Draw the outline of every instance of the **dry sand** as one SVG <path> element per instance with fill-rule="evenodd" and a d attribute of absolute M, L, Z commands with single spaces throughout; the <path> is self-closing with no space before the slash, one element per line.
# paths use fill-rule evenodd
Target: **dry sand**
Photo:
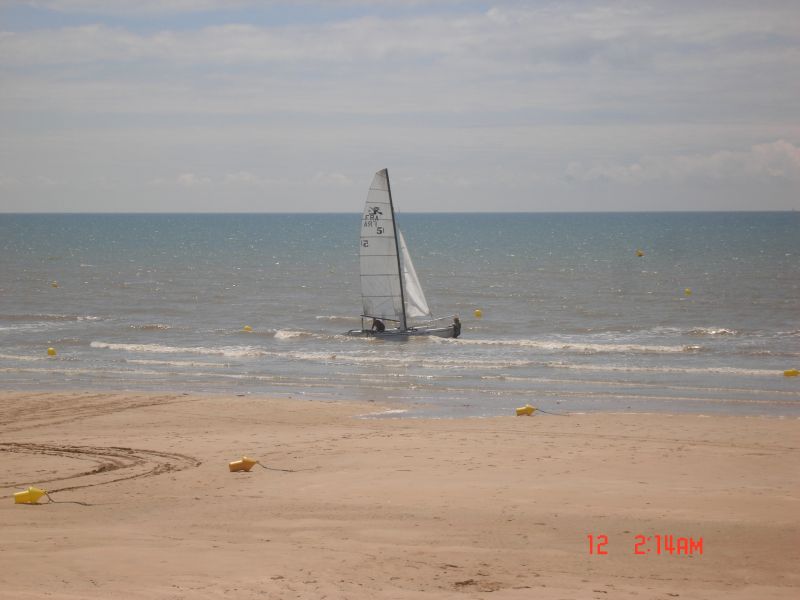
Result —
<path fill-rule="evenodd" d="M 376 406 L 286 399 L 170 394 L 26 393 L 0 393 L 0 527 L 0 594 L 4 598 L 451 598 L 536 599 L 618 598 L 755 599 L 800 597 L 800 419 L 609 414 L 449 420 L 358 419 L 353 416 L 378 410 Z M 635 535 L 702 538 L 702 553 L 676 554 L 634 554 Z M 55 504 L 15 505 L 11 494 L 31 484 L 51 490 Z M 244 454 L 259 459 L 273 471 L 255 467 L 250 473 L 230 473 L 227 464 Z M 606 555 L 590 555 L 587 535 L 607 535 Z"/>

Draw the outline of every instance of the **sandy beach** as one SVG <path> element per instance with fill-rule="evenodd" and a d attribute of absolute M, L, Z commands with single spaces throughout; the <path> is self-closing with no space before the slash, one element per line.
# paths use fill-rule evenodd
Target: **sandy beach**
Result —
<path fill-rule="evenodd" d="M 4 393 L 0 397 L 0 484 L 5 500 L 1 503 L 0 588 L 6 598 L 521 598 L 564 599 L 595 598 L 796 598 L 800 593 L 800 422 L 796 419 L 613 414 L 437 420 L 356 418 L 383 410 L 379 405 L 252 397 L 130 393 Z M 31 484 L 50 491 L 54 504 L 15 505 L 11 494 Z M 230 473 L 228 463 L 244 455 L 262 461 L 248 473 Z M 659 548 L 656 536 L 672 541 L 673 552 Z"/>

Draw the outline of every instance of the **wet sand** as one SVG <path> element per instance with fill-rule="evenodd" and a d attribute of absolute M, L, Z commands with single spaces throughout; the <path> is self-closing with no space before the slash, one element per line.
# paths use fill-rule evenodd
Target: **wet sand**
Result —
<path fill-rule="evenodd" d="M 800 426 L 799 419 L 612 414 L 449 420 L 362 419 L 355 416 L 382 410 L 378 405 L 250 397 L 168 394 L 4 392 L 0 396 L 0 521 L 0 590 L 9 598 L 472 598 L 529 599 L 636 598 L 739 599 L 800 597 Z M 49 490 L 55 504 L 15 505 L 11 494 L 30 484 Z M 249 473 L 230 473 L 227 463 L 245 455 L 261 460 Z M 659 553 L 655 536 L 670 536 L 676 549 Z M 602 543 L 607 554 L 589 553 L 589 534 Z M 646 536 L 638 555 L 636 535 Z"/>

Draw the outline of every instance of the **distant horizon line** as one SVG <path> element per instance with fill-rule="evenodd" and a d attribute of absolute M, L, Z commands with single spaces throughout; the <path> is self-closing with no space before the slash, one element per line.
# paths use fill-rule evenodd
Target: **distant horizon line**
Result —
<path fill-rule="evenodd" d="M 123 215 L 131 216 L 140 215 L 144 216 L 161 215 L 169 216 L 188 215 L 336 215 L 349 215 L 360 214 L 360 211 L 305 211 L 301 212 L 281 211 L 233 211 L 229 212 L 219 211 L 106 211 L 0 211 L 0 216 L 33 215 Z M 455 214 L 488 215 L 506 214 L 510 215 L 529 214 L 700 214 L 737 214 L 760 213 L 789 214 L 798 213 L 798 209 L 751 210 L 635 210 L 583 211 L 399 211 L 399 214 L 412 215 L 451 215 Z"/>

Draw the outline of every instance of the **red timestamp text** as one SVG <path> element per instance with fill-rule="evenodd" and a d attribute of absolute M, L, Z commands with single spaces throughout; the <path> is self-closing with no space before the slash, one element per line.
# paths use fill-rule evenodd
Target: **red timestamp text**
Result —
<path fill-rule="evenodd" d="M 678 536 L 671 534 L 656 534 L 650 535 L 638 534 L 633 537 L 633 541 L 628 546 L 635 555 L 676 555 L 691 556 L 703 554 L 703 537 L 696 538 L 692 537 Z M 590 555 L 608 555 L 610 547 L 608 535 L 603 534 L 587 534 Z"/>

